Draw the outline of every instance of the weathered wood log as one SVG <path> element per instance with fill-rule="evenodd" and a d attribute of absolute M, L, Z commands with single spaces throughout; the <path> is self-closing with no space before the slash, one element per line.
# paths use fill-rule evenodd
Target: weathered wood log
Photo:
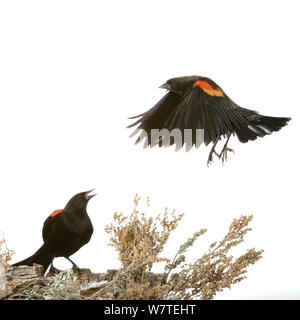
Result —
<path fill-rule="evenodd" d="M 113 280 L 119 270 L 109 270 L 105 273 L 93 273 L 88 269 L 72 270 L 74 269 L 64 270 L 64 271 L 56 269 L 54 273 L 49 273 L 43 276 L 43 267 L 39 265 L 35 264 L 32 266 L 10 266 L 6 272 L 0 273 L 0 299 L 75 299 L 114 299 L 114 295 L 113 288 L 105 290 Z M 163 281 L 163 274 L 151 274 L 150 282 Z M 99 290 L 104 293 L 97 296 Z"/>
<path fill-rule="evenodd" d="M 32 266 L 10 266 L 7 271 L 0 273 L 0 299 L 95 299 L 113 299 L 114 295 L 113 288 L 105 290 L 118 272 L 118 270 L 109 270 L 105 273 L 93 273 L 88 269 L 73 270 L 73 269 L 63 271 L 57 269 L 53 274 L 49 273 L 45 276 L 42 275 L 43 271 L 43 267 L 39 265 L 35 264 Z M 162 281 L 163 278 L 161 274 L 153 274 L 150 281 Z M 103 293 L 97 296 L 100 289 Z"/>

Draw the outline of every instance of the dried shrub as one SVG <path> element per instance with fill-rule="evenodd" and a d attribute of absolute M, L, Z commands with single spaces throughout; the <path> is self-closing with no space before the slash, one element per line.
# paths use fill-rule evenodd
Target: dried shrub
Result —
<path fill-rule="evenodd" d="M 3 232 L 0 232 L 2 235 L 2 239 L 0 239 L 0 266 L 2 266 L 6 271 L 9 266 L 9 263 L 14 253 L 14 251 L 9 249 L 7 245 L 6 240 L 5 240 Z"/>
<path fill-rule="evenodd" d="M 228 232 L 222 241 L 212 243 L 207 253 L 192 263 L 183 265 L 180 272 L 172 274 L 169 284 L 171 288 L 167 295 L 175 299 L 193 299 L 197 298 L 206 300 L 211 299 L 219 292 L 246 278 L 245 274 L 249 265 L 253 264 L 262 258 L 263 250 L 257 251 L 253 248 L 247 251 L 246 253 L 234 260 L 232 256 L 228 254 L 229 250 L 244 241 L 244 237 L 247 232 L 253 230 L 247 226 L 254 216 L 242 216 L 238 219 L 234 219 L 229 228 Z"/>
<path fill-rule="evenodd" d="M 5 294 L 6 290 L 6 273 L 9 266 L 9 263 L 14 253 L 15 252 L 9 249 L 8 248 L 2 232 L 2 239 L 0 239 L 0 298 Z"/>
<path fill-rule="evenodd" d="M 154 263 L 164 262 L 169 264 L 169 260 L 165 257 L 159 257 L 172 231 L 177 227 L 179 222 L 182 218 L 183 214 L 176 216 L 174 209 L 170 214 L 167 207 L 164 212 L 157 215 L 155 219 L 151 218 L 146 218 L 144 213 L 139 212 L 137 208 L 140 198 L 136 195 L 134 199 L 134 210 L 128 218 L 122 214 L 114 213 L 114 223 L 112 223 L 105 228 L 105 232 L 111 235 L 110 241 L 109 245 L 114 247 L 118 251 L 119 259 L 123 265 L 112 282 L 107 287 L 114 287 L 114 292 L 118 292 L 114 297 L 120 299 L 130 298 L 133 299 L 157 299 L 162 291 L 166 290 L 168 286 L 163 283 L 157 283 L 153 286 L 151 283 L 150 271 Z M 149 200 L 147 204 L 149 207 Z"/>
<path fill-rule="evenodd" d="M 208 251 L 193 263 L 185 263 L 185 253 L 207 229 L 201 229 L 179 247 L 178 251 L 172 260 L 160 256 L 171 232 L 175 229 L 182 220 L 183 214 L 177 215 L 174 210 L 170 213 L 166 207 L 164 214 L 160 214 L 155 218 L 146 218 L 145 214 L 137 210 L 140 199 L 136 194 L 134 201 L 134 208 L 132 214 L 128 217 L 121 214 L 114 213 L 114 222 L 106 227 L 105 231 L 111 235 L 110 245 L 114 247 L 122 264 L 112 281 L 95 293 L 92 298 L 103 297 L 109 297 L 113 299 L 212 299 L 217 293 L 246 278 L 247 267 L 261 259 L 263 250 L 250 249 L 246 253 L 234 260 L 232 256 L 228 255 L 230 249 L 244 241 L 245 234 L 252 229 L 247 227 L 253 216 L 243 216 L 233 221 L 226 236 L 219 242 L 215 242 L 211 244 Z M 161 274 L 151 274 L 153 263 L 165 263 L 165 272 Z M 146 205 L 149 206 L 149 200 Z"/>

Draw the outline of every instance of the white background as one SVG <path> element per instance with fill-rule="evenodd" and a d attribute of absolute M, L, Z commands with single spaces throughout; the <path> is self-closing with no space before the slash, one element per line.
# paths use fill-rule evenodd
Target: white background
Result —
<path fill-rule="evenodd" d="M 43 221 L 53 211 L 64 207 L 69 198 L 78 192 L 96 188 L 98 196 L 90 202 L 88 209 L 95 230 L 91 242 L 71 257 L 78 265 L 100 272 L 120 266 L 115 251 L 107 246 L 109 237 L 104 233 L 104 226 L 111 222 L 115 211 L 131 212 L 133 195 L 137 192 L 142 196 L 142 203 L 149 195 L 152 205 L 147 214 L 155 215 L 167 206 L 185 214 L 183 222 L 170 239 L 164 254 L 171 258 L 185 238 L 204 226 L 209 230 L 195 245 L 188 256 L 191 260 L 203 253 L 212 241 L 221 239 L 225 234 L 231 221 L 243 214 L 253 214 L 252 231 L 236 254 L 252 247 L 265 250 L 263 259 L 249 268 L 248 279 L 217 295 L 216 299 L 300 299 L 299 214 L 299 68 L 299 1 L 79 1 L 60 1 L 0 1 L 0 141 L 1 159 L 0 174 L 1 216 L 0 225 L 10 248 L 16 250 L 13 263 L 30 255 L 42 244 L 41 232 Z M 210 148 L 202 146 L 196 151 L 175 153 L 173 149 L 143 149 L 127 136 L 133 131 L 125 128 L 131 123 L 127 117 L 142 113 L 154 105 L 165 93 L 159 86 L 171 77 L 193 74 L 212 77 L 237 104 L 271 116 L 288 116 L 294 119 L 279 132 L 243 145 L 235 138 L 229 142 L 235 152 L 224 165 L 217 161 L 208 168 L 206 162 Z M 53 262 L 58 268 L 69 268 L 70 263 L 61 258 Z"/>

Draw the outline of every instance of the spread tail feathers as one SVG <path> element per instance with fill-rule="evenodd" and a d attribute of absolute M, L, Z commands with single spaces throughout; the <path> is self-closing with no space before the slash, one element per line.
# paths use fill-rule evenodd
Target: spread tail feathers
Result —
<path fill-rule="evenodd" d="M 259 115 L 254 119 L 253 119 L 247 127 L 240 128 L 240 129 L 236 131 L 236 133 L 240 142 L 244 143 L 249 141 L 250 140 L 255 140 L 258 136 L 261 137 L 265 136 L 266 134 L 270 134 L 274 131 L 278 131 L 288 123 L 291 119 L 292 118 L 276 117 L 272 117 Z"/>
<path fill-rule="evenodd" d="M 34 262 L 35 263 L 41 265 L 43 265 L 44 269 L 44 272 L 42 273 L 45 273 L 48 267 L 52 261 L 53 259 L 53 257 L 49 252 L 48 248 L 44 244 L 42 247 L 31 256 L 26 259 L 23 260 L 12 265 L 12 266 L 16 266 L 25 265 L 32 266 Z"/>

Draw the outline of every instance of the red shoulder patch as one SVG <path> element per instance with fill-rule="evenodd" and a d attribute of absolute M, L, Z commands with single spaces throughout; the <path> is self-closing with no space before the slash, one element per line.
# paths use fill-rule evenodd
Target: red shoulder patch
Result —
<path fill-rule="evenodd" d="M 203 91 L 212 96 L 217 96 L 222 97 L 224 96 L 222 90 L 219 88 L 215 89 L 207 82 L 203 80 L 196 80 L 193 86 L 196 87 L 196 86 L 200 87 Z"/>
<path fill-rule="evenodd" d="M 64 211 L 62 210 L 56 210 L 49 216 L 52 217 L 53 217 L 58 214 Z"/>

